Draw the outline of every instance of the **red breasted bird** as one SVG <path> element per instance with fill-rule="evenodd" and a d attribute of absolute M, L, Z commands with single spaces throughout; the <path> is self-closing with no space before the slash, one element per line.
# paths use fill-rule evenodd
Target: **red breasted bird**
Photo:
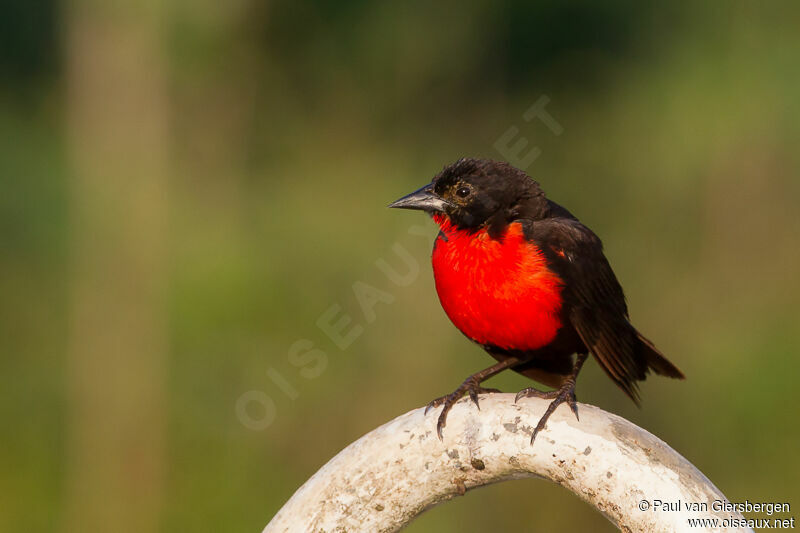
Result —
<path fill-rule="evenodd" d="M 516 399 L 533 396 L 552 400 L 532 434 L 531 444 L 557 406 L 566 402 L 578 417 L 574 383 L 590 351 L 605 372 L 638 406 L 639 400 L 637 381 L 644 380 L 649 372 L 683 380 L 683 374 L 631 324 L 622 288 L 605 257 L 600 239 L 565 208 L 546 198 L 538 183 L 520 170 L 504 162 L 464 158 L 444 168 L 429 184 L 392 203 L 389 207 L 421 210 L 431 214 L 440 229 L 433 248 L 432 261 L 436 288 L 445 313 L 462 333 L 482 347 L 499 362 L 468 377 L 453 393 L 433 400 L 427 408 L 443 406 L 436 428 L 440 438 L 451 406 L 467 393 L 478 406 L 478 394 L 498 391 L 481 387 L 481 382 L 509 368 L 556 390 L 545 392 L 530 387 L 519 392 Z"/>

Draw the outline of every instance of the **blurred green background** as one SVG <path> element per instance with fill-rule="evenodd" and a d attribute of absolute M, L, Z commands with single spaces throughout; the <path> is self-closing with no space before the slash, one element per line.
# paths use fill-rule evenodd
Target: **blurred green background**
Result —
<path fill-rule="evenodd" d="M 637 408 L 590 362 L 580 378 L 579 398 L 619 414 L 660 436 L 702 470 L 733 501 L 785 501 L 800 506 L 797 405 L 800 338 L 800 179 L 800 68 L 800 9 L 797 4 L 479 1 L 475 2 L 251 1 L 126 2 L 11 0 L 0 5 L 0 240 L 0 412 L 4 434 L 0 451 L 0 531 L 259 531 L 302 483 L 340 449 L 373 428 L 454 388 L 467 375 L 493 362 L 451 327 L 436 299 L 428 260 L 434 224 L 418 213 L 388 211 L 385 204 L 427 182 L 442 166 L 464 155 L 504 159 L 496 141 L 512 127 L 542 154 L 526 168 L 552 198 L 568 207 L 600 235 L 629 299 L 633 320 L 689 377 L 684 383 L 654 378 L 643 384 L 643 410 Z M 482 489 L 422 515 L 408 531 L 612 530 L 605 519 L 559 486 L 526 479 Z M 342 350 L 316 323 L 331 308 L 363 330 Z M 380 258 L 403 273 L 398 243 L 420 267 L 407 287 L 391 283 L 376 264 Z M 325 353 L 326 366 L 311 373 L 290 356 L 290 347 L 303 338 Z M 357 281 L 389 294 L 366 316 L 352 293 Z M 544 95 L 562 134 L 521 115 Z M 504 375 L 489 382 L 510 392 L 528 385 L 520 376 Z"/>

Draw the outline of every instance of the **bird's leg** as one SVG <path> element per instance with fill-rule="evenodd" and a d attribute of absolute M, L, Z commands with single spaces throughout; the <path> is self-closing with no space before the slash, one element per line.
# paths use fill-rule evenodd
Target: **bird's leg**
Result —
<path fill-rule="evenodd" d="M 567 403 L 578 420 L 579 419 L 575 394 L 574 390 L 578 374 L 588 355 L 589 354 L 578 354 L 571 373 L 567 377 L 559 389 L 552 391 L 545 392 L 532 388 L 527 388 L 519 392 L 516 397 L 515 402 L 523 397 L 536 397 L 553 400 L 548 406 L 545 412 L 539 421 L 531 436 L 531 443 L 532 445 L 537 435 L 545 426 L 548 419 L 558 406 L 563 403 Z"/>
<path fill-rule="evenodd" d="M 501 392 L 497 389 L 484 388 L 479 385 L 487 379 L 506 369 L 514 366 L 522 361 L 515 357 L 509 357 L 503 361 L 470 376 L 453 392 L 449 394 L 435 399 L 428 404 L 425 410 L 425 415 L 432 408 L 443 405 L 443 409 L 438 419 L 437 426 L 437 434 L 442 441 L 442 431 L 446 424 L 446 420 L 448 412 L 456 402 L 466 394 L 468 394 L 479 410 L 478 394 L 482 393 Z"/>

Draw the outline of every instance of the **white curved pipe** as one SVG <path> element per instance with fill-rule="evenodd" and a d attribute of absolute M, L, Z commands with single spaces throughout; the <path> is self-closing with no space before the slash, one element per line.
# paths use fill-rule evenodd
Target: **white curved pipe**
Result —
<path fill-rule="evenodd" d="M 623 531 L 659 532 L 668 531 L 752 531 L 745 528 L 723 528 L 723 519 L 742 518 L 741 514 L 714 510 L 713 501 L 727 499 L 700 471 L 661 440 L 628 421 L 590 405 L 579 404 L 580 422 L 565 405 L 558 408 L 531 446 L 530 434 L 549 401 L 531 398 L 514 403 L 514 394 L 480 395 L 480 411 L 466 398 L 458 402 L 449 414 L 443 442 L 437 438 L 435 428 L 439 408 L 424 416 L 422 407 L 405 414 L 367 434 L 340 452 L 315 474 L 292 497 L 265 528 L 263 533 L 306 532 L 387 532 L 400 530 L 423 511 L 477 487 L 511 479 L 536 476 L 558 483 L 588 502 Z M 688 519 L 718 519 L 718 527 L 689 527 Z M 667 511 L 653 501 L 680 502 L 680 511 Z M 706 511 L 686 511 L 686 503 L 706 504 Z"/>

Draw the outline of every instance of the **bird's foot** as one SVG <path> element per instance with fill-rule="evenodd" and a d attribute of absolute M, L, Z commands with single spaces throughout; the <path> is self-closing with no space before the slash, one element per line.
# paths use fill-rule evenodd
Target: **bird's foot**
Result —
<path fill-rule="evenodd" d="M 437 434 L 440 440 L 443 440 L 443 436 L 442 431 L 446 424 L 447 415 L 454 404 L 467 393 L 479 410 L 478 394 L 494 393 L 501 392 L 497 389 L 480 387 L 480 383 L 474 376 L 470 376 L 453 392 L 449 394 L 435 399 L 428 404 L 425 410 L 426 415 L 430 409 L 443 406 L 442 412 L 440 413 L 437 424 Z"/>
<path fill-rule="evenodd" d="M 529 387 L 518 392 L 515 397 L 515 403 L 517 403 L 521 398 L 534 397 L 545 399 L 554 399 L 558 394 L 559 390 L 547 391 L 542 391 L 533 387 Z"/>
<path fill-rule="evenodd" d="M 536 397 L 546 399 L 552 399 L 545 412 L 539 421 L 531 436 L 531 443 L 532 445 L 537 435 L 546 425 L 548 419 L 560 404 L 567 403 L 577 419 L 579 419 L 575 393 L 574 394 L 575 384 L 574 380 L 570 379 L 560 388 L 556 390 L 544 392 L 533 388 L 528 388 L 519 392 L 516 397 L 515 402 L 521 398 L 526 397 Z"/>

